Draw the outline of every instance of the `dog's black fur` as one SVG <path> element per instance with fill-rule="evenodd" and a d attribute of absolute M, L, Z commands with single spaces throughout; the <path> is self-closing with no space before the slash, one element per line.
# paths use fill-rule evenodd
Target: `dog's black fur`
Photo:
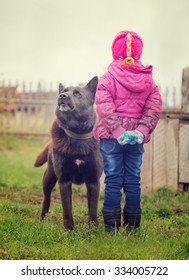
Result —
<path fill-rule="evenodd" d="M 43 178 L 43 187 L 44 197 L 41 218 L 43 220 L 50 207 L 50 199 L 52 190 L 58 180 L 60 189 L 63 212 L 63 217 L 64 225 L 67 230 L 72 230 L 74 227 L 74 223 L 72 213 L 72 183 L 79 184 L 85 183 L 87 188 L 88 210 L 89 221 L 98 225 L 97 213 L 100 185 L 100 179 L 102 172 L 102 158 L 100 153 L 98 140 L 89 134 L 91 133 L 96 120 L 96 116 L 93 105 L 94 105 L 94 100 L 98 78 L 94 77 L 85 87 L 68 87 L 64 88 L 62 84 L 59 84 L 59 95 L 56 113 L 56 119 L 52 126 L 51 133 L 52 141 L 47 144 L 43 150 L 38 156 L 35 163 L 36 168 L 48 161 L 48 165 Z"/>

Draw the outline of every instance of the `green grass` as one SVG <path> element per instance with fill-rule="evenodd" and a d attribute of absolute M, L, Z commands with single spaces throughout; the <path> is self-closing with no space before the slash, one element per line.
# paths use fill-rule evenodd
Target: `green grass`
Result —
<path fill-rule="evenodd" d="M 142 208 L 143 210 L 141 226 L 137 236 L 130 236 L 125 234 L 124 228 L 121 228 L 117 235 L 108 235 L 104 233 L 104 229 L 101 211 L 103 200 L 103 191 L 101 194 L 99 204 L 99 227 L 89 228 L 87 222 L 87 205 L 85 187 L 73 186 L 73 212 L 76 227 L 74 231 L 68 232 L 64 230 L 62 220 L 62 211 L 58 187 L 57 185 L 52 194 L 52 202 L 50 211 L 43 223 L 39 221 L 42 200 L 43 196 L 41 183 L 45 166 L 38 168 L 34 168 L 33 165 L 36 156 L 48 139 L 12 137 L 13 136 L 1 136 L 0 141 L 0 252 L 0 259 L 7 260 L 13 260 L 28 259 L 37 260 L 42 259 L 46 260 L 50 259 L 55 260 L 86 260 L 90 259 L 99 260 L 121 259 L 132 260 L 182 260 L 189 259 L 189 193 L 187 192 L 182 194 L 176 193 L 167 188 L 163 187 L 148 195 L 142 194 Z"/>

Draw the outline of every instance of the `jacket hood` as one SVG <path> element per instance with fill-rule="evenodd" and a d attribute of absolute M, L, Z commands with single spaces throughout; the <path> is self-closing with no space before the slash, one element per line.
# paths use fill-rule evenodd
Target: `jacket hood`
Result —
<path fill-rule="evenodd" d="M 152 82 L 152 72 L 153 68 L 151 65 L 147 66 L 143 66 L 140 61 L 136 61 L 136 59 L 134 64 L 127 67 L 124 65 L 122 60 L 115 60 L 108 66 L 108 71 L 117 81 L 119 83 L 123 86 L 129 90 L 133 92 L 140 92 L 145 91 L 148 87 L 150 83 L 151 86 Z"/>

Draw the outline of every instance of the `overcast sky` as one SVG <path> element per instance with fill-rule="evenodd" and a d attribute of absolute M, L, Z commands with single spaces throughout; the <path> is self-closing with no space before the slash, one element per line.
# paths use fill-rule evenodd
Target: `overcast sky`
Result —
<path fill-rule="evenodd" d="M 86 82 L 96 75 L 101 76 L 111 61 L 111 44 L 116 33 L 124 29 L 133 30 L 141 36 L 144 42 L 144 51 L 141 59 L 143 64 L 152 64 L 154 68 L 154 78 L 158 84 L 180 86 L 183 67 L 189 66 L 189 0 L 111 0 L 13 0 L 0 0 L 0 79 L 15 81 L 38 82 L 62 82 L 67 84 L 71 83 Z"/>

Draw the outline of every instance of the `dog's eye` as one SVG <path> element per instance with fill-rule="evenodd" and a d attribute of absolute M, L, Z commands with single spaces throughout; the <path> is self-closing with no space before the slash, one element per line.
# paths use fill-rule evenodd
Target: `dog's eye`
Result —
<path fill-rule="evenodd" d="M 74 90 L 73 93 L 74 96 L 81 97 L 81 93 L 77 90 Z"/>

